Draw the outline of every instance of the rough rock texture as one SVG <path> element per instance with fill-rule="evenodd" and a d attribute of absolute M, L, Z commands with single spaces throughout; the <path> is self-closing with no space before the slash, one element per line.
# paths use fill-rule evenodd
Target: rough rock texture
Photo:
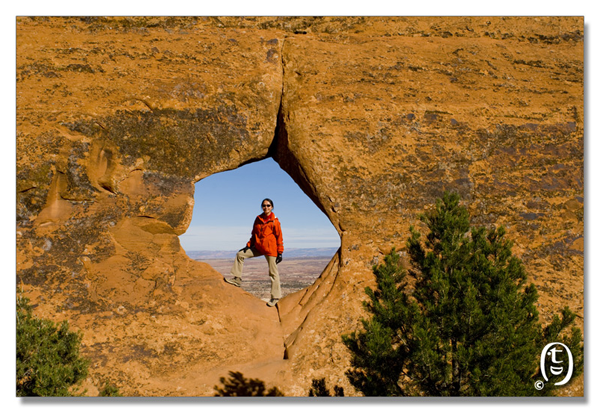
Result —
<path fill-rule="evenodd" d="M 87 387 L 92 396 L 108 378 L 126 395 L 213 395 L 212 387 L 232 369 L 280 387 L 287 395 L 306 395 L 311 379 L 323 377 L 353 394 L 343 374 L 348 366 L 348 354 L 339 337 L 359 327 L 365 286 L 373 284 L 371 266 L 394 246 L 402 248 L 418 213 L 448 189 L 461 193 L 477 225 L 505 225 L 541 296 L 540 311 L 543 321 L 566 304 L 583 320 L 583 19 L 578 17 L 326 18 L 25 18 L 17 18 L 17 285 L 37 304 L 36 313 L 58 320 L 67 319 L 84 333 L 84 353 L 93 360 Z M 190 225 L 195 184 L 200 178 L 272 156 L 326 214 L 340 234 L 341 248 L 313 286 L 283 298 L 278 309 L 268 309 L 261 300 L 224 282 L 216 270 L 187 258 L 177 239 Z M 563 391 L 564 395 L 583 395 L 582 379 Z"/>

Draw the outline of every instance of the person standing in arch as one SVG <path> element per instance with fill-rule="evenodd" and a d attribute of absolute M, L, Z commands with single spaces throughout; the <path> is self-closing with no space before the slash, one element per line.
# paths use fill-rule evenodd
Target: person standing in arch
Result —
<path fill-rule="evenodd" d="M 233 278 L 229 279 L 225 278 L 224 281 L 240 288 L 241 285 L 243 265 L 245 259 L 264 255 L 267 261 L 271 280 L 271 300 L 266 304 L 270 307 L 274 307 L 281 298 L 280 279 L 277 266 L 282 260 L 282 255 L 284 250 L 282 233 L 279 219 L 273 214 L 274 202 L 267 198 L 262 201 L 261 206 L 263 213 L 256 217 L 253 227 L 251 237 L 246 246 L 238 251 L 231 272 Z"/>

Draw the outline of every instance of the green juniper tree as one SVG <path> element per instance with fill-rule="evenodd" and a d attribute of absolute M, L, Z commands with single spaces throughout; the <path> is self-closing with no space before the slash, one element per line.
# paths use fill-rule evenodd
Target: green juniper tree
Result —
<path fill-rule="evenodd" d="M 69 327 L 66 321 L 58 325 L 49 320 L 39 318 L 34 316 L 31 306 L 26 298 L 19 296 L 17 300 L 16 329 L 17 346 L 16 373 L 17 396 L 56 396 L 60 397 L 82 395 L 72 393 L 71 387 L 80 383 L 88 374 L 88 360 L 80 356 L 81 334 L 69 331 Z"/>
<path fill-rule="evenodd" d="M 550 394 L 557 379 L 551 379 L 541 391 L 533 386 L 538 374 L 541 350 L 548 343 L 559 341 L 571 348 L 575 362 L 574 376 L 582 372 L 583 349 L 581 331 L 573 327 L 569 335 L 562 332 L 574 321 L 574 315 L 567 307 L 545 329 L 540 325 L 536 308 L 537 292 L 533 284 L 526 284 L 526 275 L 522 262 L 511 254 L 512 243 L 506 239 L 504 227 L 488 231 L 483 228 L 471 228 L 467 209 L 460 205 L 459 195 L 447 193 L 436 202 L 436 208 L 419 217 L 430 231 L 422 242 L 420 233 L 411 226 L 411 236 L 407 243 L 407 253 L 412 265 L 407 273 L 400 262 L 400 257 L 394 250 L 386 256 L 384 264 L 373 267 L 377 283 L 377 290 L 365 289 L 370 300 L 363 302 L 372 319 L 362 320 L 363 330 L 342 338 L 351 353 L 352 368 L 345 373 L 353 386 L 367 396 L 537 396 Z"/>

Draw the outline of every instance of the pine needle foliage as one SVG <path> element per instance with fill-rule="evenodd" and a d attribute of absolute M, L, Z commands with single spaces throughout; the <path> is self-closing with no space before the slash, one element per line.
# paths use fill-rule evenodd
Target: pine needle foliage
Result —
<path fill-rule="evenodd" d="M 363 330 L 341 338 L 351 353 L 351 368 L 346 374 L 352 385 L 366 396 L 536 396 L 551 395 L 556 379 L 551 379 L 541 391 L 533 386 L 539 375 L 540 352 L 546 344 L 557 341 L 564 343 L 571 349 L 575 360 L 574 377 L 583 370 L 583 344 L 580 330 L 573 327 L 568 335 L 565 330 L 574 323 L 574 314 L 566 307 L 545 329 L 541 325 L 536 307 L 538 296 L 535 286 L 527 283 L 527 277 L 522 262 L 512 255 L 510 242 L 503 227 L 490 230 L 470 227 L 468 210 L 461 205 L 458 194 L 445 193 L 442 199 L 438 199 L 434 208 L 419 217 L 429 231 L 424 238 L 413 226 L 407 244 L 407 253 L 411 263 L 409 271 L 403 267 L 395 250 L 384 258 L 384 263 L 373 267 L 377 289 L 365 288 L 369 300 L 362 303 L 373 318 L 362 320 Z M 409 280 L 415 289 L 409 289 Z"/>
<path fill-rule="evenodd" d="M 215 386 L 214 389 L 216 392 L 215 397 L 283 397 L 284 395 L 277 387 L 273 387 L 267 390 L 265 384 L 262 380 L 245 378 L 241 372 L 237 372 L 229 371 L 229 378 L 221 377 L 220 381 L 223 387 Z"/>
<path fill-rule="evenodd" d="M 16 374 L 16 393 L 18 397 L 37 396 L 52 396 L 56 397 L 79 396 L 83 394 L 74 394 L 71 389 L 82 381 L 88 374 L 88 360 L 79 355 L 82 334 L 69 331 L 69 324 L 65 321 L 59 324 L 34 316 L 32 308 L 27 298 L 18 296 L 17 301 L 16 328 L 17 347 Z"/>

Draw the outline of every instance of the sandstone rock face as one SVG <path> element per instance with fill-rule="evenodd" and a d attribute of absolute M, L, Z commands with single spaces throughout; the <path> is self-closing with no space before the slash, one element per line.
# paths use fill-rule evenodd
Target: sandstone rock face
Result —
<path fill-rule="evenodd" d="M 373 284 L 371 266 L 393 247 L 402 248 L 418 213 L 448 189 L 460 192 L 477 225 L 504 225 L 540 294 L 540 312 L 544 321 L 566 304 L 583 320 L 583 18 L 518 18 L 18 18 L 17 29 L 17 283 L 36 305 L 37 314 L 58 320 L 67 319 L 84 333 L 84 353 L 93 360 L 87 386 L 92 396 L 108 377 L 127 395 L 211 396 L 219 378 L 234 369 L 280 387 L 286 395 L 306 395 L 311 379 L 323 377 L 353 394 L 344 376 L 349 358 L 339 336 L 359 328 L 365 286 Z M 340 234 L 341 247 L 314 285 L 284 298 L 276 311 L 248 293 L 224 283 L 216 270 L 187 258 L 177 239 L 189 226 L 194 202 L 201 202 L 202 193 L 194 195 L 194 183 L 202 178 L 272 156 L 326 214 Z M 565 394 L 582 392 L 582 379 Z"/>

